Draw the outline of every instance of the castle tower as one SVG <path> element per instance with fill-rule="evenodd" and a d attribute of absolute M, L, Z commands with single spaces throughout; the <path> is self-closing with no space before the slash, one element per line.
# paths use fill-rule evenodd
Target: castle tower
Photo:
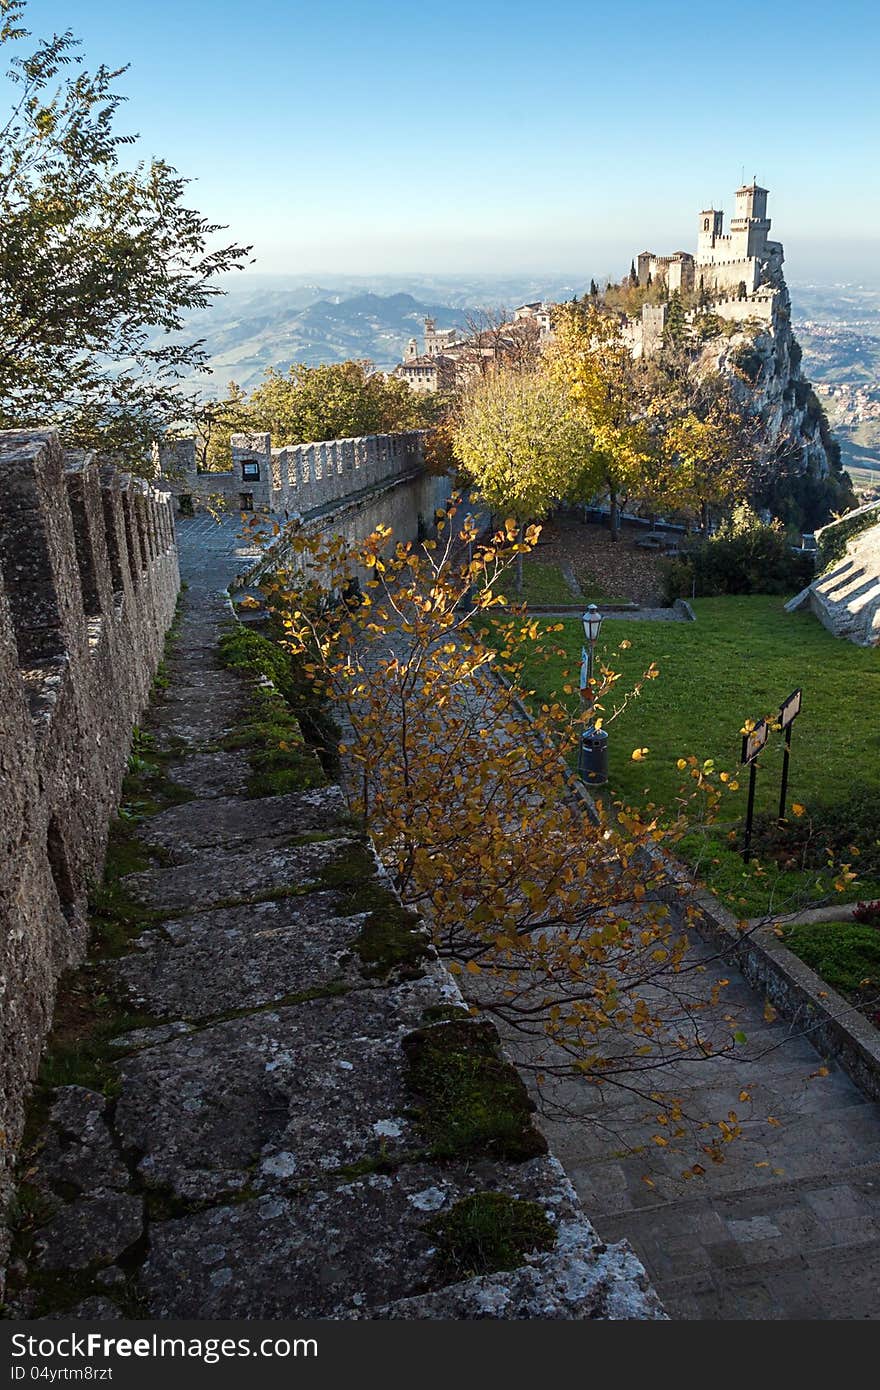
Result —
<path fill-rule="evenodd" d="M 636 262 L 639 285 L 643 287 L 647 284 L 649 275 L 651 274 L 651 264 L 654 259 L 654 253 L 645 251 L 639 254 Z"/>
<path fill-rule="evenodd" d="M 768 191 L 758 185 L 753 181 L 753 185 L 745 185 L 736 191 L 736 203 L 735 220 L 766 220 L 766 210 Z"/>
<path fill-rule="evenodd" d="M 703 211 L 699 214 L 698 231 L 698 258 L 711 253 L 723 233 L 723 211 L 711 208 Z"/>
<path fill-rule="evenodd" d="M 767 247 L 767 236 L 771 223 L 766 214 L 768 190 L 761 187 L 753 180 L 752 185 L 745 185 L 736 191 L 736 212 L 731 221 L 731 233 L 735 255 L 748 258 L 765 256 Z"/>

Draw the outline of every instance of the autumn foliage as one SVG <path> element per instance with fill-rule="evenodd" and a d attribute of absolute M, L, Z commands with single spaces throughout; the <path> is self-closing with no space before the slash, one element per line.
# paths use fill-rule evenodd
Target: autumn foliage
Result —
<path fill-rule="evenodd" d="M 555 631 L 508 605 L 496 587 L 499 575 L 537 541 L 537 526 L 522 534 L 513 518 L 485 544 L 469 525 L 457 526 L 454 507 L 438 517 L 438 540 L 395 545 L 384 527 L 352 550 L 339 537 L 288 527 L 281 552 L 289 558 L 264 586 L 278 635 L 336 711 L 344 730 L 341 750 L 354 809 L 367 818 L 372 836 L 404 902 L 422 912 L 449 967 L 461 977 L 474 1010 L 494 1016 L 523 1065 L 546 1077 L 577 1074 L 597 1086 L 619 1084 L 649 1098 L 656 1094 L 651 1074 L 672 1056 L 708 1056 L 733 1045 L 731 1037 L 704 1037 L 699 1018 L 718 999 L 718 988 L 695 988 L 680 904 L 670 910 L 666 847 L 685 825 L 683 815 L 665 826 L 620 804 L 595 815 L 573 788 L 565 763 L 576 744 L 585 715 L 571 712 L 576 675 L 527 722 L 520 702 L 531 694 L 523 677 L 523 658 L 555 644 Z M 598 721 L 638 692 L 619 692 L 615 672 L 602 667 L 592 689 Z M 711 770 L 686 761 L 689 798 L 709 810 L 723 792 Z"/>

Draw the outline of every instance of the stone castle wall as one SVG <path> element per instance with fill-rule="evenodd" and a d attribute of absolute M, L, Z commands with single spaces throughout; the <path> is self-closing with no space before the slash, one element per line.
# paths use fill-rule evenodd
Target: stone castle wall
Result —
<path fill-rule="evenodd" d="M 272 449 L 269 433 L 231 435 L 232 468 L 224 472 L 198 472 L 195 440 L 178 440 L 160 448 L 156 457 L 163 483 L 179 498 L 219 495 L 229 508 L 304 515 L 346 501 L 350 496 L 420 471 L 423 466 L 425 430 L 308 443 Z"/>
<path fill-rule="evenodd" d="M 93 455 L 64 453 L 53 431 L 1 432 L 0 438 L 0 692 L 3 707 L 0 746 L 0 1130 L 0 1208 L 9 1189 L 11 1162 L 22 1129 L 24 1101 L 51 1021 L 56 985 L 63 970 L 83 957 L 87 941 L 86 902 L 90 887 L 101 878 L 109 822 L 117 807 L 133 727 L 144 708 L 176 604 L 179 582 L 172 503 L 169 494 L 98 462 Z"/>

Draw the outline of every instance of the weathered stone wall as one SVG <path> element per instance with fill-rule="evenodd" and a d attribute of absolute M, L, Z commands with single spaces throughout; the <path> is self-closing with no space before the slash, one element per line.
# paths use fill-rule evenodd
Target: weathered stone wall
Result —
<path fill-rule="evenodd" d="M 303 515 L 346 501 L 349 497 L 419 472 L 423 468 L 425 431 L 413 431 L 300 444 L 273 450 L 269 434 L 232 435 L 232 468 L 225 472 L 199 473 L 194 439 L 173 441 L 157 450 L 157 467 L 163 482 L 177 498 L 198 498 L 210 494 L 222 497 L 232 511 L 246 506 L 243 499 L 250 497 L 254 510 Z"/>
<path fill-rule="evenodd" d="M 117 805 L 133 727 L 144 707 L 176 603 L 179 580 L 171 497 L 139 480 L 100 464 L 92 455 L 64 453 L 53 431 L 0 432 L 0 705 L 0 841 L 3 863 L 0 872 L 0 1212 L 8 1191 L 14 1151 L 22 1129 L 24 1100 L 51 1020 L 57 981 L 62 971 L 83 956 L 87 932 L 85 909 L 89 887 L 100 878 L 109 822 Z"/>

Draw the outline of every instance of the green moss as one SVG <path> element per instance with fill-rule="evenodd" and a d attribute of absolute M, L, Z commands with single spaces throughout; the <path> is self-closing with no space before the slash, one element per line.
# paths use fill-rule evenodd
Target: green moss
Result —
<path fill-rule="evenodd" d="M 144 1193 L 145 1212 L 149 1221 L 157 1222 L 188 1217 L 219 1206 L 242 1205 L 253 1200 L 259 1195 L 250 1184 L 245 1184 L 241 1189 L 202 1200 L 182 1198 L 170 1187 L 166 1185 L 151 1186 Z"/>
<path fill-rule="evenodd" d="M 351 989 L 351 985 L 343 980 L 333 980 L 324 985 L 315 986 L 306 990 L 287 994 L 258 1005 L 248 1005 L 240 1008 L 227 1010 L 199 1019 L 199 1029 L 213 1026 L 217 1023 L 243 1017 L 247 1017 L 319 999 L 332 998 L 347 994 Z"/>
<path fill-rule="evenodd" d="M 173 781 L 167 773 L 165 765 L 173 758 L 174 754 L 161 752 L 154 747 L 143 748 L 143 739 L 141 735 L 137 747 L 133 745 L 122 787 L 122 806 L 130 819 L 155 815 L 171 806 L 184 803 L 192 799 L 192 793 Z"/>
<path fill-rule="evenodd" d="M 263 770 L 255 771 L 247 782 L 247 794 L 252 798 L 283 795 L 308 790 L 325 785 L 326 780 L 316 759 L 310 751 L 291 750 L 277 754 L 275 759 L 282 764 Z M 256 760 L 252 758 L 252 767 Z"/>
<path fill-rule="evenodd" d="M 250 628 L 238 624 L 221 638 L 219 645 L 220 660 L 225 665 L 234 669 L 249 671 L 272 682 L 275 691 L 256 692 L 264 704 L 272 702 L 275 717 L 286 723 L 292 718 L 308 744 L 313 748 L 326 774 L 336 774 L 339 766 L 337 747 L 339 730 L 329 711 L 324 696 L 306 676 L 300 664 L 278 643 Z"/>
<path fill-rule="evenodd" d="M 336 1171 L 339 1177 L 349 1180 L 376 1174 L 389 1174 L 395 1171 L 400 1165 L 400 1159 L 391 1153 L 381 1152 L 376 1155 L 366 1156 L 350 1164 L 344 1165 Z"/>
<path fill-rule="evenodd" d="M 422 1017 L 426 1023 L 466 1020 L 470 1017 L 469 1009 L 462 1005 L 434 1005 L 423 1010 Z"/>
<path fill-rule="evenodd" d="M 530 1252 L 551 1250 L 556 1242 L 556 1232 L 540 1205 L 534 1202 L 514 1198 L 498 1192 L 481 1192 L 460 1200 L 449 1212 L 431 1222 L 429 1228 L 438 1245 L 434 1259 L 436 1273 L 446 1282 L 455 1282 L 476 1276 L 518 1268 Z"/>
<path fill-rule="evenodd" d="M 547 1151 L 546 1141 L 531 1120 L 535 1108 L 517 1071 L 502 1058 L 494 1028 L 489 1023 L 460 1020 L 411 1032 L 403 1041 L 410 1088 L 420 1100 L 414 1117 L 433 1158 L 458 1158 L 477 1154 L 519 1163 Z"/>
<path fill-rule="evenodd" d="M 343 916 L 366 914 L 366 919 L 353 945 L 360 959 L 363 973 L 369 976 L 384 976 L 393 971 L 407 978 L 415 978 L 422 974 L 424 961 L 430 953 L 429 940 L 417 914 L 403 907 L 391 889 L 378 879 L 375 860 L 363 841 L 351 846 L 321 871 L 320 882 L 322 887 L 340 892 L 336 910 Z"/>
<path fill-rule="evenodd" d="M 876 927 L 852 921 L 795 924 L 785 929 L 784 944 L 830 985 L 849 994 L 857 992 L 865 980 L 880 982 L 880 932 Z"/>
<path fill-rule="evenodd" d="M 326 786 L 326 776 L 315 751 L 306 744 L 298 721 L 285 702 L 276 692 L 258 687 L 253 693 L 254 710 L 250 719 L 222 739 L 222 747 L 228 751 L 242 749 L 247 751 L 253 774 L 248 783 L 248 795 L 253 797 L 278 795 Z"/>
<path fill-rule="evenodd" d="M 114 822 L 109 835 L 103 882 L 92 893 L 89 904 L 92 928 L 90 956 L 103 958 L 123 955 L 130 947 L 132 940 L 144 930 L 162 919 L 164 915 L 142 905 L 129 894 L 123 883 L 126 876 L 151 868 L 159 854 L 141 844 L 134 823 L 121 819 Z"/>

